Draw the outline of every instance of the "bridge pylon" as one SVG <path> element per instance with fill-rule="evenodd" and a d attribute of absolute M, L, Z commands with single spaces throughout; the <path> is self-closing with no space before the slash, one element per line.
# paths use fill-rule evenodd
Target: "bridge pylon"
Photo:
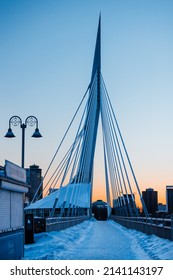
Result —
<path fill-rule="evenodd" d="M 89 216 L 91 212 L 91 198 L 93 186 L 93 169 L 96 141 L 98 129 L 99 119 L 101 119 L 101 123 L 103 135 L 103 146 L 105 173 L 106 189 L 107 201 L 108 207 L 112 206 L 114 214 L 123 216 L 138 217 L 140 216 L 139 206 L 137 208 L 136 195 L 138 196 L 138 203 L 141 203 L 141 207 L 145 216 L 149 216 L 144 203 L 138 183 L 120 129 L 101 71 L 101 14 L 99 20 L 95 48 L 91 77 L 88 87 L 66 131 L 44 176 L 44 181 L 51 168 L 70 129 L 85 100 L 87 99 L 83 111 L 73 142 L 65 155 L 56 167 L 44 187 L 47 194 L 43 199 L 35 201 L 38 196 L 38 191 L 35 195 L 31 204 L 25 210 L 32 211 L 36 214 L 41 213 L 45 216 L 52 218 L 59 218 L 63 219 L 67 217 L 85 216 Z"/>

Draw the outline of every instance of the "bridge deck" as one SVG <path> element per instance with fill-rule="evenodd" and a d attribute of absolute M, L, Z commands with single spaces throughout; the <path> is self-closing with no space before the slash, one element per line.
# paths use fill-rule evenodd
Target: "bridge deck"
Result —
<path fill-rule="evenodd" d="M 145 234 L 135 231 L 132 232 L 111 220 L 103 221 L 97 221 L 92 219 L 70 228 L 57 232 L 42 233 L 35 236 L 35 243 L 33 244 L 25 245 L 25 259 L 29 259 L 72 260 L 118 260 L 157 259 L 161 258 L 150 251 L 150 246 L 148 249 L 148 238 L 151 246 L 151 238 Z M 158 241 L 154 243 L 162 242 L 160 249 L 165 242 L 169 242 L 169 248 L 173 251 L 173 244 L 171 241 L 165 240 L 155 237 Z M 162 258 L 164 259 L 163 251 L 162 253 Z M 168 260 L 170 256 L 165 256 Z M 143 242 L 145 238 L 147 242 Z"/>
<path fill-rule="evenodd" d="M 90 260 L 95 259 L 95 260 L 112 259 L 116 260 L 121 259 L 128 260 L 132 259 L 138 259 L 131 247 L 131 241 L 126 234 L 124 234 L 121 230 L 117 230 L 115 225 L 113 221 L 107 220 L 109 221 L 98 221 L 93 223 L 92 228 L 92 233 L 87 236 L 84 242 L 79 244 L 74 250 L 74 251 L 70 253 L 69 258 L 76 259 L 77 252 L 80 253 L 80 259 L 86 260 Z"/>

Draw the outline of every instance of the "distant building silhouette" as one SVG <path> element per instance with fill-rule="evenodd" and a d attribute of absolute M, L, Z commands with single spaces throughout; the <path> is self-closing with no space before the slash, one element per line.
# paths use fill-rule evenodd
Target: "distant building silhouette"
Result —
<path fill-rule="evenodd" d="M 158 203 L 158 212 L 166 212 L 166 204 Z"/>
<path fill-rule="evenodd" d="M 152 188 L 148 188 L 148 189 L 145 190 L 147 191 L 142 191 L 142 196 L 144 201 L 149 214 L 155 214 L 158 209 L 158 194 L 156 190 L 155 192 Z"/>
<path fill-rule="evenodd" d="M 109 215 L 109 209 L 107 208 L 110 208 L 108 204 L 105 202 L 101 200 L 98 200 L 92 203 L 92 213 L 93 213 L 95 218 L 98 220 L 107 220 L 107 219 Z"/>
<path fill-rule="evenodd" d="M 169 213 L 173 213 L 173 186 L 166 186 L 166 211 Z"/>
<path fill-rule="evenodd" d="M 42 179 L 42 169 L 39 168 L 39 166 L 34 164 L 35 165 L 31 165 L 29 169 L 28 167 L 26 170 L 27 174 L 27 182 L 31 187 L 29 191 L 26 196 L 26 201 L 27 201 L 31 202 L 38 188 L 41 183 Z M 42 194 L 43 186 L 39 189 L 37 196 L 37 197 L 42 198 Z"/>
<path fill-rule="evenodd" d="M 125 195 L 120 196 L 116 199 L 113 200 L 113 205 L 114 213 L 116 213 L 118 215 L 125 215 L 129 216 L 134 215 L 137 213 L 139 213 L 139 209 L 136 206 L 135 199 L 135 195 L 133 194 L 129 194 Z"/>

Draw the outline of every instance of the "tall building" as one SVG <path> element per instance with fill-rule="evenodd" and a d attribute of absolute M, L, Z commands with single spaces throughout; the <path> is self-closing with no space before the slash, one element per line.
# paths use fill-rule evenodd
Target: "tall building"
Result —
<path fill-rule="evenodd" d="M 166 186 L 166 211 L 170 213 L 173 213 L 173 186 Z"/>
<path fill-rule="evenodd" d="M 149 214 L 154 214 L 158 209 L 157 204 L 158 206 L 158 194 L 156 190 L 155 192 L 152 188 L 148 188 L 148 189 L 145 190 L 147 191 L 142 191 L 142 196 L 144 201 Z"/>
<path fill-rule="evenodd" d="M 35 165 L 32 165 L 28 168 L 26 169 L 27 175 L 27 182 L 31 187 L 29 191 L 26 196 L 26 201 L 27 201 L 31 202 L 36 192 L 42 181 L 42 169 L 39 168 L 39 166 L 34 164 Z M 42 194 L 43 186 L 41 186 L 38 192 L 37 197 L 42 198 Z"/>

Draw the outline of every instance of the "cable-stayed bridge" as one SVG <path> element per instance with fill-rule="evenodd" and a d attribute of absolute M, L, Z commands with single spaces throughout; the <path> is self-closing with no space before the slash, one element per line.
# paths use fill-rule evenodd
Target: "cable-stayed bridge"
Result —
<path fill-rule="evenodd" d="M 27 213 L 33 213 L 35 217 L 45 218 L 46 222 L 46 230 L 53 230 L 67 227 L 83 221 L 91 217 L 94 168 L 94 159 L 98 128 L 99 118 L 101 121 L 104 163 L 106 196 L 107 200 L 107 217 L 113 219 L 126 226 L 135 228 L 148 233 L 155 224 L 157 229 L 157 222 L 149 217 L 148 212 L 142 197 L 141 193 L 129 155 L 116 117 L 111 102 L 101 71 L 101 15 L 99 21 L 95 49 L 93 64 L 90 82 L 74 115 L 49 165 L 42 182 L 39 187 L 30 205 L 24 209 Z M 61 159 L 59 157 L 61 148 L 79 113 L 83 106 L 83 109 L 73 142 Z M 57 157 L 59 162 L 51 173 L 51 169 Z M 43 182 L 44 182 L 44 198 L 40 199 Z M 143 215 L 141 216 L 139 208 L 143 210 Z M 111 216 L 111 206 L 114 211 Z"/>

